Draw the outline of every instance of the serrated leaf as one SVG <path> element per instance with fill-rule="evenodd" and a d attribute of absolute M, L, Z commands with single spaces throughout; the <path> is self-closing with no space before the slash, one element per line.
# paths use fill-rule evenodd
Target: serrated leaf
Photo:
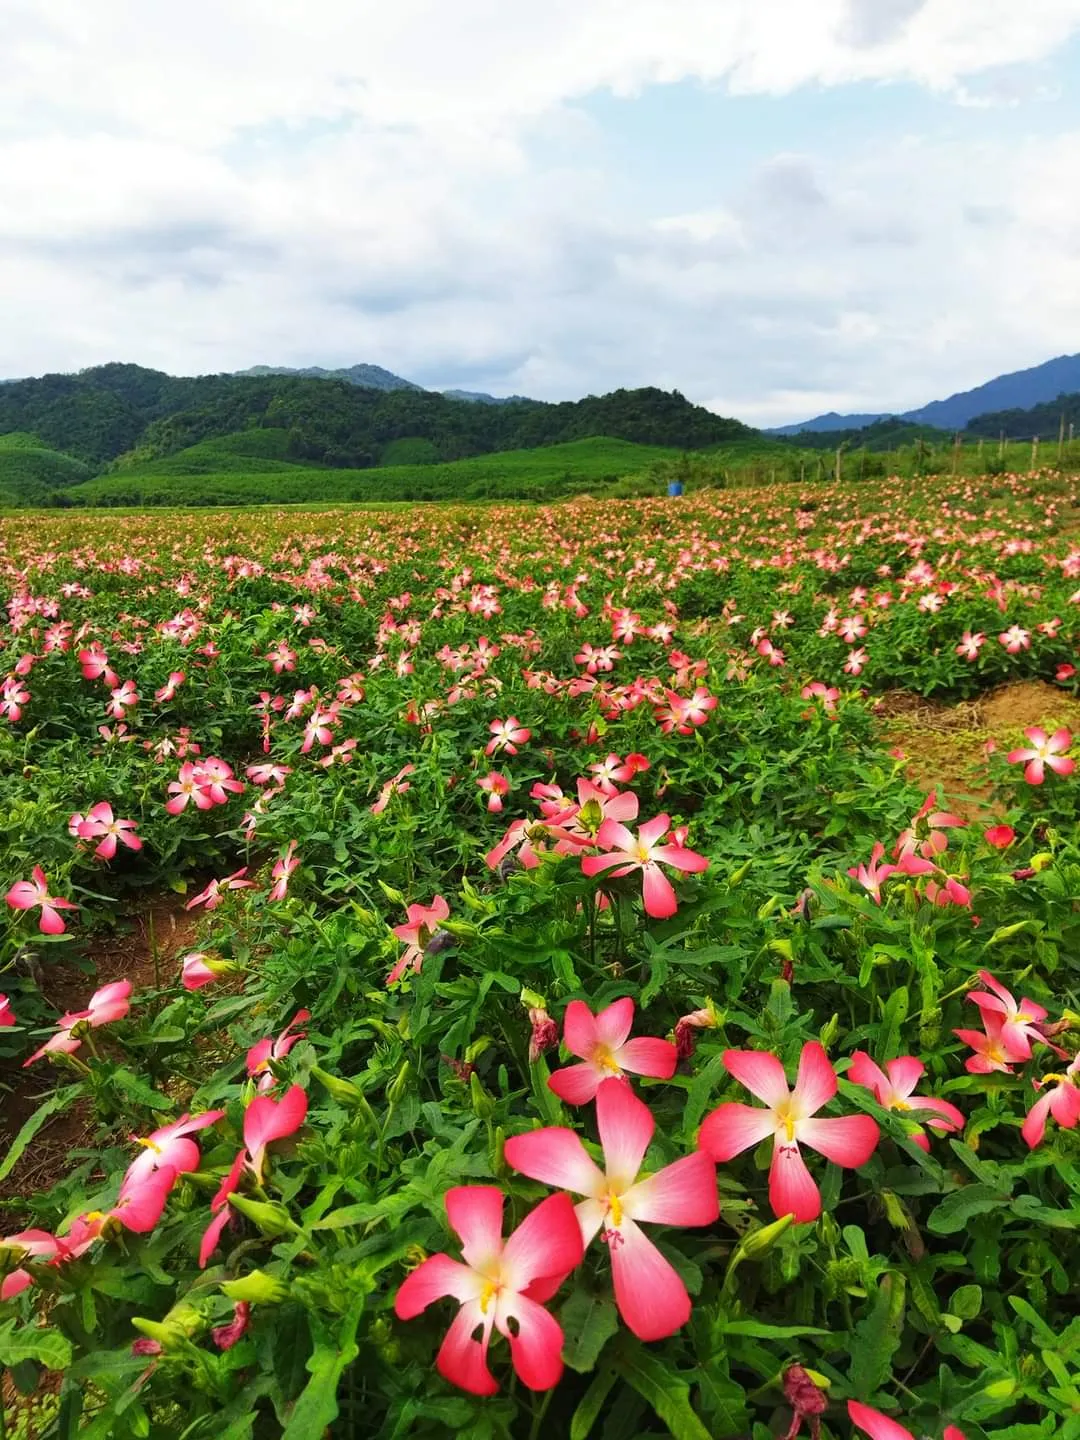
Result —
<path fill-rule="evenodd" d="M 900 1343 L 905 1309 L 906 1286 L 903 1274 L 891 1272 L 882 1277 L 873 1298 L 869 1313 L 856 1325 L 852 1338 L 849 1378 L 855 1397 L 868 1400 L 881 1386 L 888 1375 L 892 1358 Z"/>
<path fill-rule="evenodd" d="M 592 1372 L 604 1346 L 619 1327 L 618 1311 L 610 1299 L 579 1288 L 570 1295 L 561 1310 L 559 1319 L 564 1333 L 563 1359 L 567 1365 L 581 1373 Z"/>
<path fill-rule="evenodd" d="M 965 1229 L 969 1221 L 973 1216 L 995 1210 L 1009 1198 L 998 1189 L 987 1184 L 972 1184 L 948 1195 L 937 1205 L 928 1218 L 927 1227 L 931 1232 L 941 1235 L 957 1233 Z"/>
<path fill-rule="evenodd" d="M 59 1330 L 21 1324 L 17 1330 L 14 1320 L 0 1329 L 0 1367 L 11 1367 L 28 1360 L 36 1362 L 53 1371 L 64 1370 L 72 1364 L 73 1356 L 71 1343 Z"/>

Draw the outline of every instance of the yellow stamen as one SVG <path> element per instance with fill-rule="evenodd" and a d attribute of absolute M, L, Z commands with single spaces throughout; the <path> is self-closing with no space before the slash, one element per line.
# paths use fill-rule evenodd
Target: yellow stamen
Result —
<path fill-rule="evenodd" d="M 480 1296 L 480 1306 L 482 1313 L 486 1314 L 490 1303 L 492 1299 L 497 1293 L 497 1286 L 491 1282 L 487 1282 Z"/>
<path fill-rule="evenodd" d="M 161 1147 L 152 1140 L 148 1138 L 140 1137 L 135 1137 L 136 1143 L 151 1150 L 156 1154 L 160 1155 L 162 1152 Z"/>
<path fill-rule="evenodd" d="M 636 855 L 639 862 L 645 864 L 650 863 L 651 853 L 649 847 L 639 842 L 636 847 Z"/>
<path fill-rule="evenodd" d="M 104 1212 L 96 1211 L 92 1211 L 86 1213 L 82 1218 L 87 1222 L 93 1223 L 94 1222 L 103 1221 L 107 1218 Z"/>
<path fill-rule="evenodd" d="M 620 1226 L 622 1219 L 622 1208 L 619 1196 L 612 1192 L 609 1196 L 609 1208 L 612 1224 L 616 1226 Z"/>
<path fill-rule="evenodd" d="M 910 1111 L 912 1108 L 908 1102 L 902 1099 L 896 1098 L 892 1104 L 892 1108 L 898 1111 Z"/>
<path fill-rule="evenodd" d="M 602 1046 L 597 1048 L 594 1058 L 595 1063 L 617 1075 L 622 1073 L 619 1065 L 612 1053 L 607 1047 Z"/>

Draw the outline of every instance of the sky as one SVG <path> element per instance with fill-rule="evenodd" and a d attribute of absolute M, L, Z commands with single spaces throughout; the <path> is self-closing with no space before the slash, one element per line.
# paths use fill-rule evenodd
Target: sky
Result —
<path fill-rule="evenodd" d="M 561 399 L 651 383 L 756 425 L 784 424 L 827 411 L 901 411 L 1080 347 L 1080 0 L 453 0 L 0 0 L 0 376 L 17 377 L 125 359 L 183 375 L 270 365 L 377 363 L 420 384 Z"/>

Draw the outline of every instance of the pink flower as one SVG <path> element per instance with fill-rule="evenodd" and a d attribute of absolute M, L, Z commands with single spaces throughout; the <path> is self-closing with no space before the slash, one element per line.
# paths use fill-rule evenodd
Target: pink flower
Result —
<path fill-rule="evenodd" d="M 869 864 L 860 863 L 857 867 L 848 868 L 848 875 L 856 879 L 871 896 L 877 904 L 881 905 L 881 886 L 899 867 L 888 863 L 881 865 L 885 851 L 882 843 L 877 843 L 873 846 Z"/>
<path fill-rule="evenodd" d="M 844 1168 L 856 1168 L 867 1162 L 879 1141 L 878 1125 L 866 1115 L 821 1119 L 811 1118 L 837 1094 L 835 1072 L 819 1042 L 805 1043 L 801 1055 L 796 1086 L 790 1092 L 782 1064 L 773 1056 L 764 1052 L 726 1051 L 722 1059 L 729 1072 L 768 1108 L 760 1109 L 735 1102 L 725 1103 L 705 1119 L 698 1144 L 720 1164 L 773 1135 L 774 1147 L 769 1179 L 770 1204 L 778 1218 L 790 1213 L 797 1223 L 813 1221 L 821 1214 L 821 1195 L 799 1151 L 802 1142 Z"/>
<path fill-rule="evenodd" d="M 228 962 L 213 959 L 202 952 L 191 952 L 183 958 L 181 969 L 181 983 L 185 990 L 194 991 L 212 983 L 223 975 L 232 972 L 236 967 Z"/>
<path fill-rule="evenodd" d="M 116 1204 L 104 1216 L 114 1219 L 133 1233 L 144 1234 L 154 1229 L 161 1217 L 169 1195 L 179 1174 L 171 1165 L 164 1165 L 159 1168 L 152 1168 L 134 1176 L 129 1173 L 123 1180 Z M 93 1221 L 99 1217 L 93 1214 L 82 1218 Z"/>
<path fill-rule="evenodd" d="M 853 1424 L 870 1436 L 872 1440 L 914 1440 L 912 1433 L 900 1424 L 869 1406 L 854 1400 L 847 1401 L 849 1417 Z M 966 1440 L 964 1435 L 956 1426 L 950 1425 L 945 1428 L 943 1440 Z"/>
<path fill-rule="evenodd" d="M 190 910 L 200 905 L 205 905 L 207 911 L 211 911 L 220 905 L 227 891 L 253 887 L 255 882 L 242 878 L 246 875 L 247 866 L 220 880 L 214 879 L 185 905 L 185 910 Z"/>
<path fill-rule="evenodd" d="M 76 1027 L 94 1028 L 126 1018 L 130 1008 L 131 981 L 123 980 L 108 984 L 94 992 L 85 1011 L 69 1012 L 60 1017 L 56 1033 L 41 1047 L 24 1062 L 24 1069 L 46 1053 L 61 1053 L 72 1054 L 80 1048 L 81 1038 L 73 1033 Z"/>
<path fill-rule="evenodd" d="M 63 1255 L 63 1241 L 42 1230 L 30 1229 L 0 1239 L 0 1248 L 16 1252 L 16 1258 L 20 1260 L 29 1258 L 45 1262 L 54 1261 Z M 29 1271 L 19 1266 L 6 1273 L 0 1281 L 0 1302 L 11 1300 L 33 1284 L 33 1277 Z"/>
<path fill-rule="evenodd" d="M 1076 675 L 1076 667 L 1070 663 L 1065 662 L 1058 665 L 1055 672 L 1055 680 L 1060 683 L 1066 683 Z"/>
<path fill-rule="evenodd" d="M 224 1178 L 210 1205 L 213 1218 L 204 1233 L 201 1242 L 199 1256 L 199 1267 L 205 1268 L 219 1241 L 221 1234 L 230 1218 L 228 1197 L 237 1190 L 247 1159 L 246 1149 L 240 1149 L 234 1158 L 231 1168 Z"/>
<path fill-rule="evenodd" d="M 247 1051 L 246 1068 L 249 1079 L 258 1076 L 258 1090 L 262 1092 L 273 1088 L 274 1078 L 270 1062 L 283 1060 L 295 1044 L 304 1037 L 305 1032 L 293 1033 L 294 1027 L 305 1022 L 311 1018 L 309 1010 L 300 1009 L 277 1037 L 267 1037 L 258 1042 Z"/>
<path fill-rule="evenodd" d="M 92 807 L 76 829 L 80 839 L 100 840 L 93 853 L 102 860 L 111 860 L 115 857 L 118 842 L 133 851 L 141 850 L 143 842 L 136 832 L 136 821 L 115 818 L 111 805 L 103 801 Z"/>
<path fill-rule="evenodd" d="M 504 721 L 496 719 L 490 722 L 489 729 L 493 737 L 485 748 L 485 754 L 490 757 L 503 749 L 511 756 L 517 755 L 519 746 L 526 744 L 531 737 L 531 730 L 521 726 L 516 716 L 511 715 Z"/>
<path fill-rule="evenodd" d="M 510 786 L 509 780 L 504 775 L 492 770 L 488 775 L 478 778 L 476 782 L 477 786 L 488 794 L 487 806 L 488 812 L 497 813 L 503 809 L 503 797 L 509 792 Z"/>
<path fill-rule="evenodd" d="M 1000 824 L 989 828 L 984 831 L 984 838 L 988 844 L 997 849 L 1004 849 L 1013 844 L 1016 838 L 1016 833 L 1012 827 L 1006 824 Z"/>
<path fill-rule="evenodd" d="M 985 1022 L 990 1014 L 1001 1018 L 1001 1040 L 1015 1059 L 1028 1060 L 1031 1056 L 1031 1041 L 1047 1043 L 1040 1024 L 1047 1018 L 1047 1010 L 1025 997 L 1018 1004 L 1010 992 L 986 970 L 980 970 L 978 977 L 991 993 L 984 991 L 970 991 L 967 998 L 978 1006 Z"/>
<path fill-rule="evenodd" d="M 864 1051 L 855 1051 L 847 1077 L 853 1082 L 870 1090 L 879 1104 L 884 1108 L 901 1112 L 918 1111 L 927 1113 L 926 1125 L 941 1133 L 963 1129 L 964 1119 L 962 1112 L 948 1102 L 930 1097 L 914 1096 L 913 1091 L 925 1072 L 925 1066 L 915 1057 L 900 1057 L 886 1062 L 884 1072 Z M 910 1137 L 922 1150 L 929 1152 L 929 1140 L 920 1125 Z"/>
<path fill-rule="evenodd" d="M 944 832 L 951 828 L 965 828 L 967 823 L 962 817 L 951 812 L 935 810 L 936 802 L 936 790 L 932 789 L 907 828 L 898 837 L 894 851 L 894 857 L 902 860 L 904 856 L 917 853 L 927 860 L 933 861 L 948 848 L 948 837 Z"/>
<path fill-rule="evenodd" d="M 18 881 L 11 886 L 5 897 L 9 907 L 24 911 L 40 906 L 39 929 L 41 933 L 52 935 L 64 933 L 67 928 L 58 911 L 63 910 L 76 910 L 78 906 L 68 900 L 49 896 L 48 881 L 40 865 L 33 868 L 31 881 Z"/>
<path fill-rule="evenodd" d="M 170 673 L 166 684 L 155 691 L 155 699 L 160 703 L 170 701 L 175 697 L 178 687 L 185 682 L 185 672 L 178 671 Z"/>
<path fill-rule="evenodd" d="M 1062 776 L 1069 776 L 1075 768 L 1075 761 L 1062 755 L 1072 744 L 1072 733 L 1065 727 L 1061 727 L 1049 738 L 1041 727 L 1030 727 L 1023 731 L 1031 746 L 1010 751 L 1006 758 L 1009 764 L 1026 762 L 1024 778 L 1030 785 L 1040 785 L 1044 782 L 1046 766 Z"/>
<path fill-rule="evenodd" d="M 556 1023 L 544 1008 L 538 1006 L 529 1008 L 528 1013 L 531 1029 L 528 1057 L 530 1064 L 535 1064 L 541 1055 L 559 1043 L 559 1031 Z"/>
<path fill-rule="evenodd" d="M 530 1177 L 586 1197 L 575 1209 L 585 1246 L 599 1233 L 610 1251 L 616 1304 L 625 1323 L 643 1341 L 657 1340 L 673 1334 L 690 1318 L 691 1302 L 682 1279 L 641 1229 L 638 1222 L 685 1226 L 708 1225 L 719 1216 L 714 1164 L 700 1149 L 640 1181 L 637 1177 L 656 1126 L 648 1107 L 620 1080 L 603 1081 L 596 1094 L 596 1115 L 606 1171 L 602 1171 L 588 1155 L 578 1135 L 564 1127 L 549 1127 L 508 1139 L 504 1151 L 507 1164 Z"/>
<path fill-rule="evenodd" d="M 504 1195 L 492 1186 L 455 1187 L 444 1195 L 449 1224 L 461 1239 L 464 1264 L 443 1253 L 431 1256 L 408 1275 L 397 1293 L 394 1310 L 400 1320 L 413 1319 L 436 1300 L 452 1296 L 460 1306 L 439 1352 L 435 1366 L 445 1379 L 474 1395 L 493 1395 L 499 1388 L 486 1362 L 492 1333 L 495 1328 L 508 1340 L 513 1368 L 525 1386 L 533 1390 L 548 1390 L 558 1383 L 563 1371 L 561 1327 L 540 1302 L 552 1297 L 568 1273 L 582 1261 L 582 1236 L 571 1202 L 565 1194 L 553 1195 L 535 1207 L 505 1242 L 502 1237 Z"/>
<path fill-rule="evenodd" d="M 1030 633 L 1018 625 L 1014 625 L 1000 633 L 998 637 L 999 641 L 1009 654 L 1016 654 L 1031 647 Z"/>
<path fill-rule="evenodd" d="M 677 912 L 677 899 L 673 887 L 660 868 L 662 864 L 684 872 L 699 873 L 707 869 L 709 864 L 706 858 L 682 846 L 659 843 L 672 827 L 668 814 L 661 814 L 639 826 L 637 838 L 624 825 L 613 819 L 606 819 L 600 827 L 596 841 L 599 847 L 612 853 L 582 857 L 582 872 L 590 878 L 610 869 L 612 878 L 621 878 L 639 870 L 642 874 L 644 908 L 649 916 L 659 919 L 669 918 Z"/>
<path fill-rule="evenodd" d="M 852 675 L 859 675 L 868 662 L 868 652 L 862 647 L 851 650 L 843 667 L 844 671 Z"/>
<path fill-rule="evenodd" d="M 204 1112 L 193 1118 L 186 1113 L 177 1120 L 155 1130 L 146 1138 L 137 1138 L 137 1143 L 145 1148 L 127 1169 L 124 1183 L 144 1180 L 152 1171 L 168 1166 L 178 1175 L 199 1169 L 201 1156 L 197 1144 L 189 1136 L 216 1123 L 225 1113 L 224 1109 Z"/>
<path fill-rule="evenodd" d="M 1080 1121 L 1080 1054 L 1078 1054 L 1063 1074 L 1046 1076 L 1043 1080 L 1034 1082 L 1035 1090 L 1044 1092 L 1031 1108 L 1021 1129 L 1022 1136 L 1030 1148 L 1038 1146 L 1043 1140 L 1048 1116 L 1052 1116 L 1063 1128 L 1074 1129 Z"/>
<path fill-rule="evenodd" d="M 254 764 L 246 768 L 245 774 L 257 785 L 275 784 L 279 786 L 292 771 L 290 767 L 278 764 L 268 763 Z"/>
<path fill-rule="evenodd" d="M 965 1069 L 971 1074 L 984 1074 L 993 1072 L 1012 1073 L 1011 1065 L 1030 1057 L 1030 1046 L 1027 1046 L 1027 1054 L 1018 1053 L 1003 1036 L 1004 1016 L 987 1009 L 983 1014 L 985 1032 L 957 1028 L 952 1032 L 964 1043 L 971 1047 L 975 1053 L 965 1061 Z"/>
<path fill-rule="evenodd" d="M 137 704 L 140 698 L 135 688 L 134 681 L 126 680 L 121 685 L 110 690 L 110 702 L 107 706 L 107 713 L 117 720 L 125 718 L 127 709 Z"/>
<path fill-rule="evenodd" d="M 392 933 L 406 944 L 406 948 L 395 964 L 386 981 L 387 986 L 395 983 L 410 965 L 414 973 L 418 973 L 421 967 L 425 948 L 442 921 L 448 918 L 450 912 L 448 903 L 442 895 L 436 895 L 429 906 L 414 904 L 407 907 L 407 923 L 392 928 Z"/>
<path fill-rule="evenodd" d="M 570 1053 L 579 1057 L 583 1063 L 558 1069 L 548 1080 L 549 1088 L 569 1105 L 582 1105 L 594 1099 L 603 1080 L 630 1073 L 668 1079 L 675 1073 L 678 1057 L 675 1045 L 663 1039 L 649 1037 L 629 1038 L 635 1011 L 635 1001 L 625 996 L 594 1015 L 583 1001 L 577 1000 L 569 1002 L 564 1018 L 563 1040 Z"/>
<path fill-rule="evenodd" d="M 8 996 L 0 993 L 0 1028 L 9 1028 L 17 1025 L 17 1019 L 15 1013 Z"/>
<path fill-rule="evenodd" d="M 378 798 L 370 807 L 370 813 L 378 815 L 386 809 L 392 795 L 404 793 L 411 788 L 409 783 L 405 781 L 405 777 L 415 772 L 415 766 L 411 764 L 405 764 L 397 775 L 383 785 Z"/>
<path fill-rule="evenodd" d="M 980 650 L 986 639 L 986 635 L 980 632 L 973 633 L 969 630 L 964 630 L 960 643 L 955 648 L 955 653 L 970 662 L 977 659 Z"/>
<path fill-rule="evenodd" d="M 291 1136 L 303 1126 L 307 1114 L 308 1098 L 302 1087 L 293 1084 L 279 1101 L 266 1094 L 257 1095 L 248 1106 L 244 1114 L 243 1136 L 251 1167 L 257 1180 L 261 1183 L 264 1159 L 267 1146 L 274 1141 Z"/>
<path fill-rule="evenodd" d="M 287 893 L 290 878 L 301 862 L 295 856 L 297 841 L 292 839 L 288 844 L 285 853 L 276 860 L 272 868 L 272 878 L 274 882 L 269 891 L 269 900 L 278 901 L 284 899 Z"/>

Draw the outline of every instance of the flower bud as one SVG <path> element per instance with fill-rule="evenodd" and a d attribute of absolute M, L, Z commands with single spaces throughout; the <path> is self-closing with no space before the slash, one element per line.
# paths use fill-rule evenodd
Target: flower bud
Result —
<path fill-rule="evenodd" d="M 227 1324 L 215 1327 L 211 1331 L 211 1336 L 216 1346 L 221 1350 L 227 1350 L 237 1343 L 248 1328 L 251 1307 L 249 1302 L 240 1301 L 236 1304 L 232 1321 Z"/>
<path fill-rule="evenodd" d="M 737 1253 L 743 1258 L 756 1258 L 768 1252 L 781 1238 L 791 1225 L 794 1217 L 789 1213 L 779 1219 L 759 1228 L 742 1238 L 737 1248 Z"/>
<path fill-rule="evenodd" d="M 227 1297 L 238 1303 L 261 1303 L 278 1304 L 288 1298 L 289 1292 L 287 1285 L 279 1279 L 257 1269 L 236 1280 L 222 1282 L 220 1288 Z"/>
<path fill-rule="evenodd" d="M 819 1040 L 823 1049 L 827 1051 L 836 1039 L 839 1027 L 839 1014 L 834 1014 L 819 1031 Z"/>
<path fill-rule="evenodd" d="M 532 1027 L 528 1054 L 529 1064 L 535 1064 L 543 1053 L 557 1045 L 559 1041 L 559 1028 L 541 1003 L 531 1007 L 527 1013 Z"/>
<path fill-rule="evenodd" d="M 172 1307 L 162 1321 L 158 1322 L 139 1317 L 132 1317 L 132 1326 L 150 1340 L 157 1343 L 164 1351 L 177 1348 L 185 1342 L 197 1339 L 208 1327 L 208 1320 L 202 1310 L 184 1299 Z"/>
<path fill-rule="evenodd" d="M 408 1090 L 412 1076 L 412 1065 L 407 1059 L 402 1065 L 398 1073 L 387 1089 L 386 1095 L 390 1105 L 397 1105 Z"/>
<path fill-rule="evenodd" d="M 448 928 L 442 927 L 434 932 L 424 948 L 424 954 L 430 956 L 443 953 L 454 944 L 455 936 Z M 468 935 L 475 934 L 475 926 L 465 926 L 460 922 L 456 922 L 456 927 L 460 933 Z"/>
<path fill-rule="evenodd" d="M 315 1065 L 310 1072 L 338 1103 L 350 1108 L 361 1108 L 365 1102 L 362 1091 L 353 1083 L 332 1075 Z"/>
<path fill-rule="evenodd" d="M 495 1106 L 494 1100 L 484 1089 L 477 1074 L 473 1072 L 470 1077 L 470 1088 L 472 1107 L 477 1117 L 484 1120 L 489 1119 L 494 1112 Z"/>
<path fill-rule="evenodd" d="M 262 1234 L 273 1238 L 301 1234 L 300 1229 L 292 1219 L 287 1209 L 279 1201 L 261 1202 L 232 1192 L 228 1198 L 230 1204 L 242 1215 L 256 1225 Z M 232 1298 L 251 1298 L 246 1296 L 235 1296 Z"/>
<path fill-rule="evenodd" d="M 711 1000 L 707 1006 L 683 1016 L 677 1021 L 674 1031 L 674 1040 L 679 1061 L 687 1059 L 693 1054 L 696 1046 L 696 1030 L 704 1028 L 714 1028 L 719 1023 Z"/>
<path fill-rule="evenodd" d="M 800 1418 L 820 1415 L 826 1410 L 828 1403 L 827 1397 L 819 1387 L 809 1372 L 799 1365 L 790 1365 L 783 1374 L 783 1392 L 791 1407 Z"/>

